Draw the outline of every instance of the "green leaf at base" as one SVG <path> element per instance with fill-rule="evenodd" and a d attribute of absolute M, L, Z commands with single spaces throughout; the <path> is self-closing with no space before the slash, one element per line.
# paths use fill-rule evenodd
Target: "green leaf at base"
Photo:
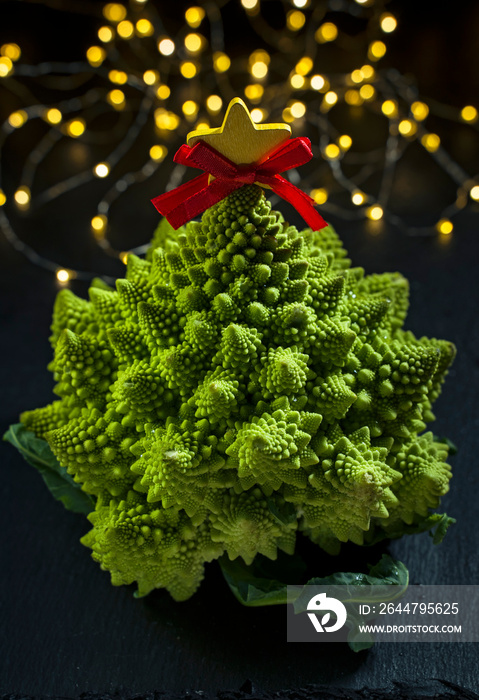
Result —
<path fill-rule="evenodd" d="M 441 543 L 449 527 L 457 521 L 446 514 L 434 513 L 419 520 L 415 523 L 408 525 L 401 521 L 397 521 L 394 525 L 384 529 L 380 528 L 372 529 L 365 534 L 365 545 L 370 546 L 374 545 L 386 539 L 396 539 L 405 535 L 418 534 L 424 532 L 428 532 L 433 539 L 433 543 L 437 544 Z"/>
<path fill-rule="evenodd" d="M 39 471 L 44 481 L 54 498 L 58 500 L 69 510 L 79 513 L 87 514 L 94 510 L 94 502 L 91 496 L 85 493 L 81 488 L 58 462 L 46 441 L 38 437 L 32 432 L 27 430 L 23 424 L 19 423 L 10 426 L 3 438 L 17 448 L 24 458 Z"/>

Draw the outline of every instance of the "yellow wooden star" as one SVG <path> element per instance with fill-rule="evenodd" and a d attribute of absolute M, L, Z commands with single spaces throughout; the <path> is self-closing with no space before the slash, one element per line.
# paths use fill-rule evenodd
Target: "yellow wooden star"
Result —
<path fill-rule="evenodd" d="M 234 98 L 228 106 L 222 126 L 217 128 L 190 132 L 187 136 L 187 145 L 192 146 L 202 140 L 235 164 L 243 164 L 258 163 L 264 161 L 280 144 L 289 139 L 292 130 L 289 125 L 280 123 L 262 124 L 255 125 L 244 102 L 239 98 Z"/>

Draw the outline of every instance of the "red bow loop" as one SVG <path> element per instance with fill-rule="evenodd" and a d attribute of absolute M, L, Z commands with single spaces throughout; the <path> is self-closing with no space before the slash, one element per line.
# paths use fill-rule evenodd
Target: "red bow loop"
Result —
<path fill-rule="evenodd" d="M 183 144 L 174 156 L 174 161 L 181 164 L 202 169 L 203 174 L 169 192 L 154 198 L 152 202 L 158 211 L 165 216 L 173 227 L 177 228 L 198 215 L 244 185 L 256 183 L 270 187 L 277 194 L 295 207 L 310 227 L 317 231 L 327 225 L 325 221 L 314 208 L 314 201 L 307 195 L 281 176 L 280 173 L 309 161 L 312 156 L 309 138 L 301 137 L 291 139 L 281 145 L 263 162 L 240 165 L 234 163 L 203 141 L 199 141 L 192 147 Z M 214 178 L 211 182 L 210 175 Z"/>

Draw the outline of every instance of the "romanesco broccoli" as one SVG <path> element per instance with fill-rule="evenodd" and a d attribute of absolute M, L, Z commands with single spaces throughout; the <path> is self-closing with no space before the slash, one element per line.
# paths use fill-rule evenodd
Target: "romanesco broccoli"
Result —
<path fill-rule="evenodd" d="M 52 365 L 59 399 L 47 407 L 23 413 L 21 420 L 31 431 L 46 439 L 60 463 L 96 502 L 91 530 L 82 540 L 116 585 L 137 582 L 140 596 L 164 586 L 177 601 L 191 597 L 203 577 L 204 564 L 224 554 L 251 563 L 258 552 L 274 560 L 278 548 L 292 554 L 298 530 L 328 552 L 337 553 L 341 542 L 366 543 L 379 533 L 398 532 L 401 526 L 421 523 L 448 488 L 447 448 L 422 431 L 434 417 L 430 409 L 454 355 L 454 345 L 445 341 L 416 337 L 402 329 L 408 306 L 408 282 L 398 273 L 365 276 L 362 268 L 353 268 L 333 228 L 299 232 L 271 208 L 257 185 L 242 187 L 176 233 L 164 220 L 156 233 L 146 260 L 129 255 L 125 279 L 118 280 L 115 290 L 96 280 L 90 290 L 90 302 L 78 298 L 67 289 L 60 292 L 55 305 L 51 340 L 56 353 Z"/>

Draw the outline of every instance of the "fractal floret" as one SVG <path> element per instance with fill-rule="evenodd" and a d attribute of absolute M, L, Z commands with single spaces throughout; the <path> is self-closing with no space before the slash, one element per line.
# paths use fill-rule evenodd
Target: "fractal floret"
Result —
<path fill-rule="evenodd" d="M 292 554 L 299 532 L 330 553 L 337 553 L 342 542 L 366 544 L 381 535 L 397 536 L 426 520 L 448 489 L 447 447 L 424 430 L 434 417 L 431 410 L 454 354 L 454 346 L 447 341 L 416 337 L 402 328 L 408 305 L 408 283 L 399 273 L 365 275 L 361 268 L 353 268 L 333 227 L 299 232 L 272 209 L 259 187 L 247 184 L 205 212 L 201 222 L 191 222 L 176 232 L 163 220 L 145 260 L 129 255 L 125 279 L 119 279 L 114 290 L 98 280 L 91 285 L 89 302 L 64 289 L 57 297 L 52 328 L 57 402 L 22 415 L 23 425 L 47 442 L 60 464 L 93 500 L 92 529 L 82 540 L 116 585 L 137 583 L 140 596 L 164 586 L 177 601 L 191 597 L 203 578 L 205 563 L 224 555 L 250 564 L 258 554 L 275 560 L 279 549 Z"/>

